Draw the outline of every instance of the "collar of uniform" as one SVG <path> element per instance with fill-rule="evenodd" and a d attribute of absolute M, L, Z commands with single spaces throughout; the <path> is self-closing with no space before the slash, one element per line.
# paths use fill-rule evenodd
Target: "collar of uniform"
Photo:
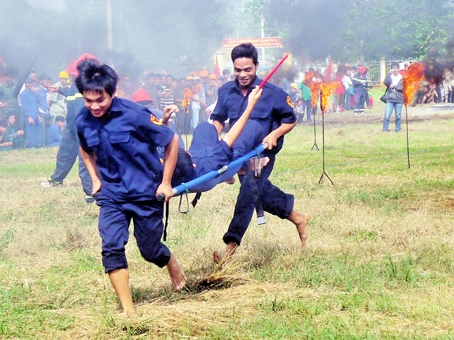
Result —
<path fill-rule="evenodd" d="M 122 106 L 121 99 L 117 98 L 119 97 L 114 96 L 112 100 L 112 102 L 111 106 L 109 110 L 109 112 L 118 112 L 122 111 Z"/>
<path fill-rule="evenodd" d="M 256 75 L 255 74 L 255 78 L 253 84 L 254 85 L 261 85 L 259 84 L 263 81 Z M 234 84 L 235 82 L 235 88 L 239 91 L 237 92 L 241 92 L 239 85 L 239 83 L 237 79 L 235 79 Z"/>

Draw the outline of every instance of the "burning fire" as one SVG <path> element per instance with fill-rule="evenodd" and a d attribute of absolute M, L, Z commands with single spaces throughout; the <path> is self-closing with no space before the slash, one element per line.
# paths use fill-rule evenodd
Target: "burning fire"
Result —
<path fill-rule="evenodd" d="M 192 90 L 188 88 L 185 88 L 183 92 L 184 98 L 183 96 L 182 105 L 185 109 L 185 110 L 189 107 L 190 101 L 193 96 Z"/>
<path fill-rule="evenodd" d="M 318 94 L 320 90 L 320 82 L 315 80 L 315 76 L 316 76 L 314 72 L 308 72 L 305 76 L 304 82 L 309 89 L 310 89 L 312 98 L 312 107 L 315 107 L 317 103 L 318 95 Z"/>
<path fill-rule="evenodd" d="M 420 81 L 424 79 L 424 65 L 421 61 L 410 65 L 407 69 L 403 77 L 403 81 L 402 83 L 403 87 L 403 91 L 404 105 L 406 106 L 411 103 L 414 96 L 421 86 Z"/>
<path fill-rule="evenodd" d="M 336 88 L 340 86 L 340 83 L 336 81 L 328 83 L 322 83 L 320 84 L 321 96 L 321 104 L 320 102 L 321 111 L 324 112 L 328 106 L 329 97 L 333 92 Z"/>

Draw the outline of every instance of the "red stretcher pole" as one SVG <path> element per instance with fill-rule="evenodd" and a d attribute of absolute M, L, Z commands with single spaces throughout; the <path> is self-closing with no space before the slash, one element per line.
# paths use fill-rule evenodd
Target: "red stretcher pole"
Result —
<path fill-rule="evenodd" d="M 288 55 L 289 54 L 285 55 L 275 67 L 267 76 L 262 82 L 259 86 L 260 90 L 266 83 L 273 75 L 286 59 L 287 59 Z"/>

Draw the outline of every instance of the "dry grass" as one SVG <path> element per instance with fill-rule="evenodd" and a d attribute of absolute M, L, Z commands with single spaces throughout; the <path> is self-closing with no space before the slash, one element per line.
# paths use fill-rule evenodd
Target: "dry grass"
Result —
<path fill-rule="evenodd" d="M 294 194 L 297 209 L 311 213 L 308 246 L 302 250 L 292 223 L 267 214 L 268 224 L 258 227 L 254 218 L 233 263 L 219 269 L 212 261 L 213 250 L 223 250 L 222 236 L 232 215 L 238 187 L 223 184 L 204 194 L 198 205 L 187 214 L 178 214 L 178 199 L 172 200 L 167 243 L 180 260 L 188 277 L 187 287 L 181 292 L 172 291 L 167 273 L 142 260 L 132 237 L 127 247 L 132 289 L 139 317 L 125 320 L 101 264 L 96 205 L 86 205 L 75 169 L 61 188 L 44 189 L 39 185 L 53 170 L 56 150 L 39 150 L 0 154 L 0 161 L 9 170 L 1 176 L 0 249 L 0 289 L 1 295 L 0 337 L 13 338 L 80 339 L 139 339 L 162 338 L 216 339 L 383 338 L 449 338 L 453 336 L 454 298 L 452 291 L 454 280 L 451 262 L 454 247 L 453 174 L 453 121 L 451 112 L 434 113 L 411 107 L 410 132 L 412 167 L 407 169 L 405 134 L 381 134 L 379 111 L 365 116 L 326 115 L 326 170 L 335 185 L 325 181 L 318 183 L 322 171 L 321 152 L 310 151 L 314 141 L 311 126 L 298 126 L 287 138 L 271 179 L 283 189 Z M 320 130 L 318 144 L 322 146 Z"/>

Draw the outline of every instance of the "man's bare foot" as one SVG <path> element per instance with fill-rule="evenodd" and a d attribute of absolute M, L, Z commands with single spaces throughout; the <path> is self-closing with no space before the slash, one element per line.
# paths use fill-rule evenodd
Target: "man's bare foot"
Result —
<path fill-rule="evenodd" d="M 229 262 L 232 258 L 232 257 L 238 246 L 236 242 L 229 242 L 231 243 L 227 244 L 226 249 L 224 256 L 221 256 L 216 250 L 213 254 L 213 260 L 215 263 L 220 265 Z"/>
<path fill-rule="evenodd" d="M 128 309 L 126 309 L 125 308 L 124 313 L 127 318 L 135 318 L 139 316 L 139 315 L 135 309 L 136 308 L 132 308 Z"/>
<path fill-rule="evenodd" d="M 235 183 L 235 179 L 236 178 L 233 177 L 229 178 L 229 179 L 225 181 L 225 183 L 230 184 L 230 185 Z"/>
<path fill-rule="evenodd" d="M 306 243 L 308 236 L 306 229 L 308 223 L 311 216 L 307 213 L 300 213 L 293 210 L 288 219 L 294 223 L 297 229 L 301 243 L 303 247 L 307 244 Z"/>
<path fill-rule="evenodd" d="M 177 260 L 175 254 L 171 253 L 169 262 L 166 266 L 170 276 L 172 284 L 176 290 L 179 290 L 185 285 L 186 279 L 183 269 Z"/>

